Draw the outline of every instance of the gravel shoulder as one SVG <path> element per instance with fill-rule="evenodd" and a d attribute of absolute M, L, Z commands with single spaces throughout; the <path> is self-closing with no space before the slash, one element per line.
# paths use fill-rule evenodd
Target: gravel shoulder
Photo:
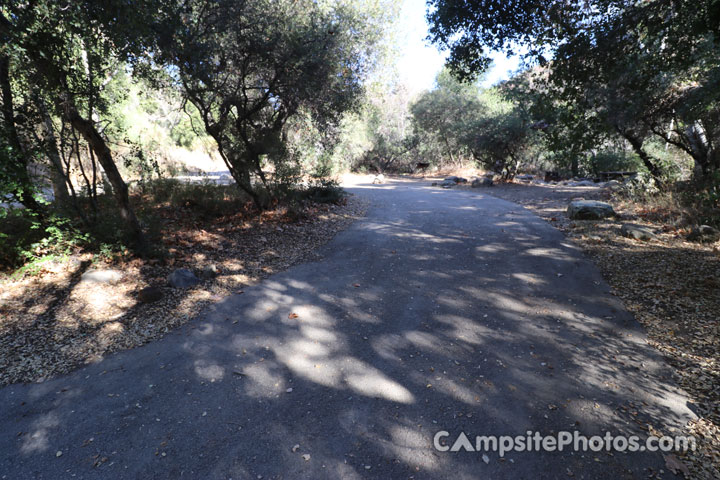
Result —
<path fill-rule="evenodd" d="M 686 458 L 694 478 L 720 478 L 720 322 L 720 254 L 717 244 L 702 244 L 685 241 L 685 232 L 658 221 L 642 206 L 613 199 L 608 191 L 599 188 L 511 183 L 478 189 L 465 188 L 520 204 L 555 226 L 584 249 L 598 267 L 616 295 L 647 331 L 649 343 L 663 354 L 673 369 L 678 382 L 694 401 L 693 408 L 700 418 L 687 425 L 687 432 L 698 439 L 700 449 Z M 570 221 L 565 212 L 569 201 L 579 199 L 609 201 L 620 217 L 601 221 Z M 624 237 L 620 233 L 621 226 L 626 223 L 646 226 L 656 232 L 656 240 L 640 241 Z"/>

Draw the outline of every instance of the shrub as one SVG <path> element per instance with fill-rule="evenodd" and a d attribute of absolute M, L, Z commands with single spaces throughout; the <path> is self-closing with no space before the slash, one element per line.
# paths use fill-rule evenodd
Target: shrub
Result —
<path fill-rule="evenodd" d="M 626 152 L 615 150 L 603 150 L 590 157 L 590 167 L 593 175 L 597 175 L 601 172 L 614 171 L 635 171 L 644 170 L 642 163 L 638 156 L 634 154 L 629 154 Z"/>
<path fill-rule="evenodd" d="M 38 265 L 48 258 L 56 258 L 66 256 L 75 248 L 86 245 L 90 242 L 91 236 L 87 233 L 82 233 L 70 219 L 54 214 L 48 216 L 42 226 L 26 209 L 18 208 L 4 211 L 2 225 L 0 229 L 0 267 L 4 269 L 13 269 L 28 263 Z"/>
<path fill-rule="evenodd" d="M 338 182 L 332 179 L 318 179 L 311 182 L 305 192 L 305 196 L 308 200 L 319 203 L 334 204 L 340 204 L 344 201 L 347 194 L 344 189 L 340 186 Z"/>
<path fill-rule="evenodd" d="M 208 217 L 217 217 L 227 215 L 231 215 L 243 210 L 250 198 L 235 185 L 218 185 L 210 181 L 204 181 L 197 183 L 185 183 L 177 181 L 162 181 L 159 185 L 159 189 L 154 197 L 159 199 L 165 197 L 174 208 L 185 208 L 197 214 Z"/>

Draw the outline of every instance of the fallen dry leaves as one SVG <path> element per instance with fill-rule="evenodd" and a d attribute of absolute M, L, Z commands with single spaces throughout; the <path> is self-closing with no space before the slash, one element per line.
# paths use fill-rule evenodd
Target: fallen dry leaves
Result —
<path fill-rule="evenodd" d="M 607 200 L 609 193 L 597 188 L 508 184 L 481 191 L 523 205 L 561 230 L 586 251 L 600 269 L 613 291 L 646 329 L 649 343 L 663 354 L 673 368 L 679 383 L 692 399 L 700 418 L 686 426 L 686 434 L 696 436 L 699 449 L 682 457 L 690 472 L 689 478 L 720 479 L 720 321 L 720 253 L 717 245 L 690 243 L 685 240 L 683 231 L 662 223 L 663 217 L 641 205 L 613 202 L 621 218 L 617 220 L 593 221 L 570 221 L 564 213 L 570 200 L 576 198 Z M 641 224 L 658 230 L 657 240 L 641 241 L 626 238 L 620 235 L 621 223 Z M 677 464 L 682 460 L 675 458 L 670 462 L 680 473 L 685 471 Z"/>
<path fill-rule="evenodd" d="M 70 371 L 83 364 L 95 361 L 112 352 L 137 346 L 159 338 L 195 316 L 207 305 L 233 293 L 242 293 L 242 288 L 272 274 L 314 257 L 314 250 L 365 213 L 366 205 L 362 199 L 350 197 L 344 205 L 309 205 L 301 217 L 282 210 L 267 212 L 259 217 L 238 216 L 204 221 L 178 209 L 165 208 L 161 212 L 163 241 L 170 256 L 164 262 L 129 259 L 112 265 L 94 264 L 91 254 L 76 254 L 65 262 L 47 263 L 39 274 L 17 279 L 0 277 L 0 385 L 21 382 L 36 382 Z M 167 286 L 167 276 L 176 268 L 186 268 L 198 271 L 211 264 L 217 265 L 218 275 L 188 289 L 175 289 Z M 80 282 L 80 276 L 89 268 L 110 268 L 122 271 L 124 278 L 113 284 Z M 163 298 L 153 303 L 139 303 L 137 293 L 147 286 L 157 286 L 162 290 Z"/>

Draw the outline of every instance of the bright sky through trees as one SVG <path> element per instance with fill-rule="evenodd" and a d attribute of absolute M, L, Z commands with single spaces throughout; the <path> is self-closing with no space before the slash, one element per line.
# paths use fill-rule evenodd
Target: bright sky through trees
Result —
<path fill-rule="evenodd" d="M 447 53 L 438 51 L 436 47 L 428 44 L 425 39 L 428 32 L 428 27 L 425 17 L 426 8 L 425 0 L 404 0 L 399 19 L 400 25 L 400 32 L 397 38 L 400 55 L 398 63 L 398 69 L 402 82 L 406 84 L 412 94 L 428 89 L 433 87 L 436 75 L 443 66 Z M 510 77 L 508 73 L 517 69 L 519 65 L 519 59 L 515 57 L 508 58 L 503 54 L 495 52 L 492 56 L 494 63 L 482 85 L 489 86 Z"/>

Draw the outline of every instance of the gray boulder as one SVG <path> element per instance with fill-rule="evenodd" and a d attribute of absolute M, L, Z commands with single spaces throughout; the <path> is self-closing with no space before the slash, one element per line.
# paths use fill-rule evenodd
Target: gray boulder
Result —
<path fill-rule="evenodd" d="M 94 270 L 89 270 L 82 274 L 81 278 L 81 282 L 89 283 L 93 283 L 114 284 L 121 280 L 123 276 L 121 271 L 109 269 L 92 269 Z"/>
<path fill-rule="evenodd" d="M 485 177 L 481 177 L 483 178 L 478 178 L 474 179 L 470 186 L 473 188 L 484 187 L 488 187 L 493 186 L 493 181 L 491 178 Z"/>
<path fill-rule="evenodd" d="M 455 186 L 458 184 L 455 181 L 446 179 L 441 183 L 439 185 L 444 188 L 450 188 Z"/>
<path fill-rule="evenodd" d="M 632 238 L 638 240 L 653 240 L 657 238 L 654 232 L 649 228 L 644 226 L 631 224 L 623 224 L 620 231 L 622 235 L 628 238 Z"/>
<path fill-rule="evenodd" d="M 161 288 L 154 286 L 150 286 L 140 290 L 138 293 L 138 300 L 142 303 L 151 303 L 159 300 L 163 297 L 163 293 Z"/>
<path fill-rule="evenodd" d="M 173 271 L 168 277 L 168 282 L 171 287 L 176 288 L 187 288 L 195 285 L 199 283 L 200 281 L 193 272 L 187 269 L 180 268 Z"/>
<path fill-rule="evenodd" d="M 595 201 L 580 200 L 571 202 L 567 209 L 567 213 L 570 219 L 579 220 L 598 220 L 617 215 L 611 205 L 605 202 Z"/>

